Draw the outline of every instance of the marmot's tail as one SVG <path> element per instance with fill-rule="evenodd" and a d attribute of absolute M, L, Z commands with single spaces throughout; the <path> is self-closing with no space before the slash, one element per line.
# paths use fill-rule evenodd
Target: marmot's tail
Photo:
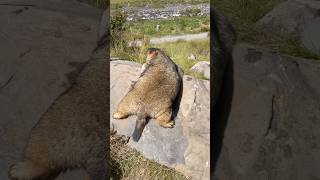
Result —
<path fill-rule="evenodd" d="M 134 131 L 132 135 L 132 139 L 136 142 L 138 142 L 142 134 L 143 130 L 147 123 L 147 121 L 145 113 L 144 112 L 142 113 L 138 113 L 138 118 L 137 118 L 135 127 Z"/>
<path fill-rule="evenodd" d="M 23 161 L 17 163 L 12 166 L 11 167 L 8 174 L 10 179 L 33 179 L 38 177 L 44 174 L 47 170 L 44 168 L 37 166 L 36 166 L 31 162 L 27 161 Z"/>

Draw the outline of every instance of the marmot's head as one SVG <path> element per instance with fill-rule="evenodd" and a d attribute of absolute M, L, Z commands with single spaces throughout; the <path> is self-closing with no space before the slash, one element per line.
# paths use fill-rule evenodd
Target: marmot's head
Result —
<path fill-rule="evenodd" d="M 147 53 L 147 57 L 146 61 L 148 61 L 155 58 L 155 56 L 156 58 L 159 52 L 161 50 L 157 48 L 148 48 Z"/>

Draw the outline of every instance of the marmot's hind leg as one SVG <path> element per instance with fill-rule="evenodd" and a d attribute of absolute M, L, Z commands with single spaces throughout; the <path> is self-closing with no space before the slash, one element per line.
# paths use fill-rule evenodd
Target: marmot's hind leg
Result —
<path fill-rule="evenodd" d="M 172 111 L 173 110 L 169 109 L 165 111 L 158 116 L 156 118 L 160 126 L 167 128 L 173 128 L 174 124 L 174 121 L 171 120 L 172 112 Z"/>
<path fill-rule="evenodd" d="M 122 119 L 126 118 L 130 115 L 131 115 L 129 111 L 130 109 L 130 107 L 127 107 L 131 104 L 126 100 L 128 99 L 123 99 L 118 106 L 118 107 L 117 111 L 113 114 L 113 118 L 116 119 Z M 125 98 L 127 98 L 126 96 Z"/>
<path fill-rule="evenodd" d="M 22 161 L 17 163 L 10 167 L 9 174 L 9 178 L 12 179 L 18 180 L 33 179 L 46 179 L 52 174 L 50 170 L 42 166 L 36 164 L 30 161 L 26 160 L 27 161 Z"/>

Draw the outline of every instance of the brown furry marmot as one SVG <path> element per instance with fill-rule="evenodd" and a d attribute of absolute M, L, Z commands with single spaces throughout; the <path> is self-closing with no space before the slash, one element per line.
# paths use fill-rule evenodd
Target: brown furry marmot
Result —
<path fill-rule="evenodd" d="M 107 180 L 110 173 L 108 168 L 109 124 L 108 120 L 109 116 L 109 74 L 107 57 L 109 57 L 109 3 L 106 2 L 106 8 L 100 30 L 98 43 L 92 58 L 89 62 L 84 65 L 75 83 L 72 87 L 59 97 L 43 115 L 31 131 L 29 139 L 25 148 L 22 160 L 11 166 L 8 173 L 10 179 L 21 180 L 45 180 L 54 179 L 63 171 L 74 168 L 85 168 L 91 180 Z"/>
<path fill-rule="evenodd" d="M 141 74 L 138 80 L 133 84 L 131 89 L 119 103 L 117 111 L 113 114 L 113 118 L 118 119 L 126 118 L 131 115 L 138 115 L 134 132 L 132 136 L 134 141 L 138 141 L 147 122 L 147 118 L 155 118 L 162 127 L 169 128 L 173 127 L 175 123 L 171 120 L 172 112 L 172 105 L 176 98 L 179 92 L 182 80 L 182 71 L 162 50 L 155 48 L 149 48 L 148 51 L 147 62 L 143 65 Z"/>
<path fill-rule="evenodd" d="M 57 177 L 61 171 L 68 169 L 80 167 L 85 169 L 88 173 L 92 180 L 107 180 L 108 169 L 107 166 L 107 149 L 108 117 L 109 104 L 108 99 L 109 94 L 107 90 L 108 86 L 108 80 L 107 61 L 105 60 L 91 60 L 80 74 L 78 81 L 75 85 L 59 98 L 54 103 L 39 121 L 31 131 L 28 143 L 25 149 L 23 159 L 12 166 L 9 171 L 9 178 L 19 180 L 30 180 L 39 179 L 44 180 L 53 179 Z"/>

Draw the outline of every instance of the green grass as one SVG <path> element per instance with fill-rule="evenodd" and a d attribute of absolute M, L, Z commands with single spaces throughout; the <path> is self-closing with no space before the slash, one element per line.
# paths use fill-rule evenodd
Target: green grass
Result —
<path fill-rule="evenodd" d="M 111 11 L 111 22 L 111 57 L 115 57 L 123 59 L 137 62 L 142 64 L 145 61 L 147 48 L 151 47 L 147 42 L 141 47 L 128 47 L 128 42 L 138 39 L 148 39 L 151 37 L 156 37 L 160 36 L 193 33 L 208 32 L 210 27 L 209 22 L 209 17 L 177 17 L 172 20 L 144 20 L 128 22 L 124 20 L 127 16 L 119 10 L 117 11 Z M 210 47 L 209 38 L 201 41 L 181 41 L 173 43 L 166 43 L 152 46 L 165 50 L 172 59 L 184 70 L 185 74 L 192 75 L 202 79 L 204 79 L 203 75 L 191 72 L 190 68 L 198 61 L 209 61 L 209 51 Z M 194 61 L 188 59 L 191 53 L 197 56 L 197 61 Z M 160 26 L 160 31 L 158 32 L 154 29 L 158 23 Z"/>
<path fill-rule="evenodd" d="M 206 16 L 200 17 L 195 17 L 197 16 L 193 17 L 177 17 L 165 20 L 142 20 L 130 22 L 127 22 L 126 26 L 127 32 L 131 33 L 135 38 L 142 38 L 145 36 L 155 37 L 157 36 L 172 35 L 183 34 L 190 33 L 190 34 L 210 31 L 210 21 L 209 17 L 204 17 Z M 160 26 L 160 31 L 157 32 L 155 28 L 158 23 Z"/>
<path fill-rule="evenodd" d="M 171 59 L 183 69 L 185 74 L 194 76 L 200 79 L 205 79 L 202 74 L 192 72 L 192 71 L 189 69 L 199 61 L 210 61 L 210 44 L 209 39 L 205 39 L 207 40 L 187 41 L 180 41 L 173 43 L 165 43 L 153 46 L 162 49 L 168 54 Z M 191 53 L 195 55 L 197 57 L 197 61 L 191 60 L 188 59 L 188 57 Z"/>
<path fill-rule="evenodd" d="M 111 147 L 110 145 L 111 152 L 111 171 L 112 175 L 110 179 L 113 180 L 128 180 L 135 179 L 152 180 L 157 179 L 178 180 L 188 180 L 185 176 L 171 168 L 161 165 L 151 160 L 144 158 L 140 153 L 133 149 L 127 146 L 125 138 L 123 136 L 115 135 L 111 135 Z"/>
<path fill-rule="evenodd" d="M 194 76 L 200 79 L 205 79 L 202 74 L 192 72 L 190 69 L 193 65 L 199 61 L 210 61 L 210 47 L 209 38 L 205 40 L 189 41 L 181 41 L 170 43 L 164 43 L 151 46 L 149 45 L 144 46 L 140 47 L 119 47 L 111 49 L 111 57 L 117 57 L 119 58 L 137 62 L 141 64 L 145 62 L 147 48 L 152 47 L 160 48 L 166 52 L 173 61 L 177 64 L 183 69 L 185 74 Z M 196 61 L 187 59 L 192 53 L 197 57 Z"/>
<path fill-rule="evenodd" d="M 187 3 L 194 4 L 205 3 L 209 3 L 209 0 L 110 0 L 110 3 L 112 8 L 122 6 L 135 6 L 139 7 L 149 5 L 147 6 L 158 8 L 162 7 L 168 4 Z"/>
<path fill-rule="evenodd" d="M 298 40 L 294 36 L 289 34 L 285 36 L 277 34 L 271 34 L 264 32 L 262 28 L 256 26 L 256 22 L 260 19 L 276 5 L 282 0 L 223 0 L 225 1 L 217 0 L 211 0 L 217 10 L 227 16 L 228 16 L 231 22 L 235 28 L 238 34 L 239 41 L 246 42 L 263 47 L 269 49 L 274 52 L 284 54 L 305 58 L 316 59 L 320 59 L 319 55 L 315 54 L 304 48 L 300 47 Z"/>

